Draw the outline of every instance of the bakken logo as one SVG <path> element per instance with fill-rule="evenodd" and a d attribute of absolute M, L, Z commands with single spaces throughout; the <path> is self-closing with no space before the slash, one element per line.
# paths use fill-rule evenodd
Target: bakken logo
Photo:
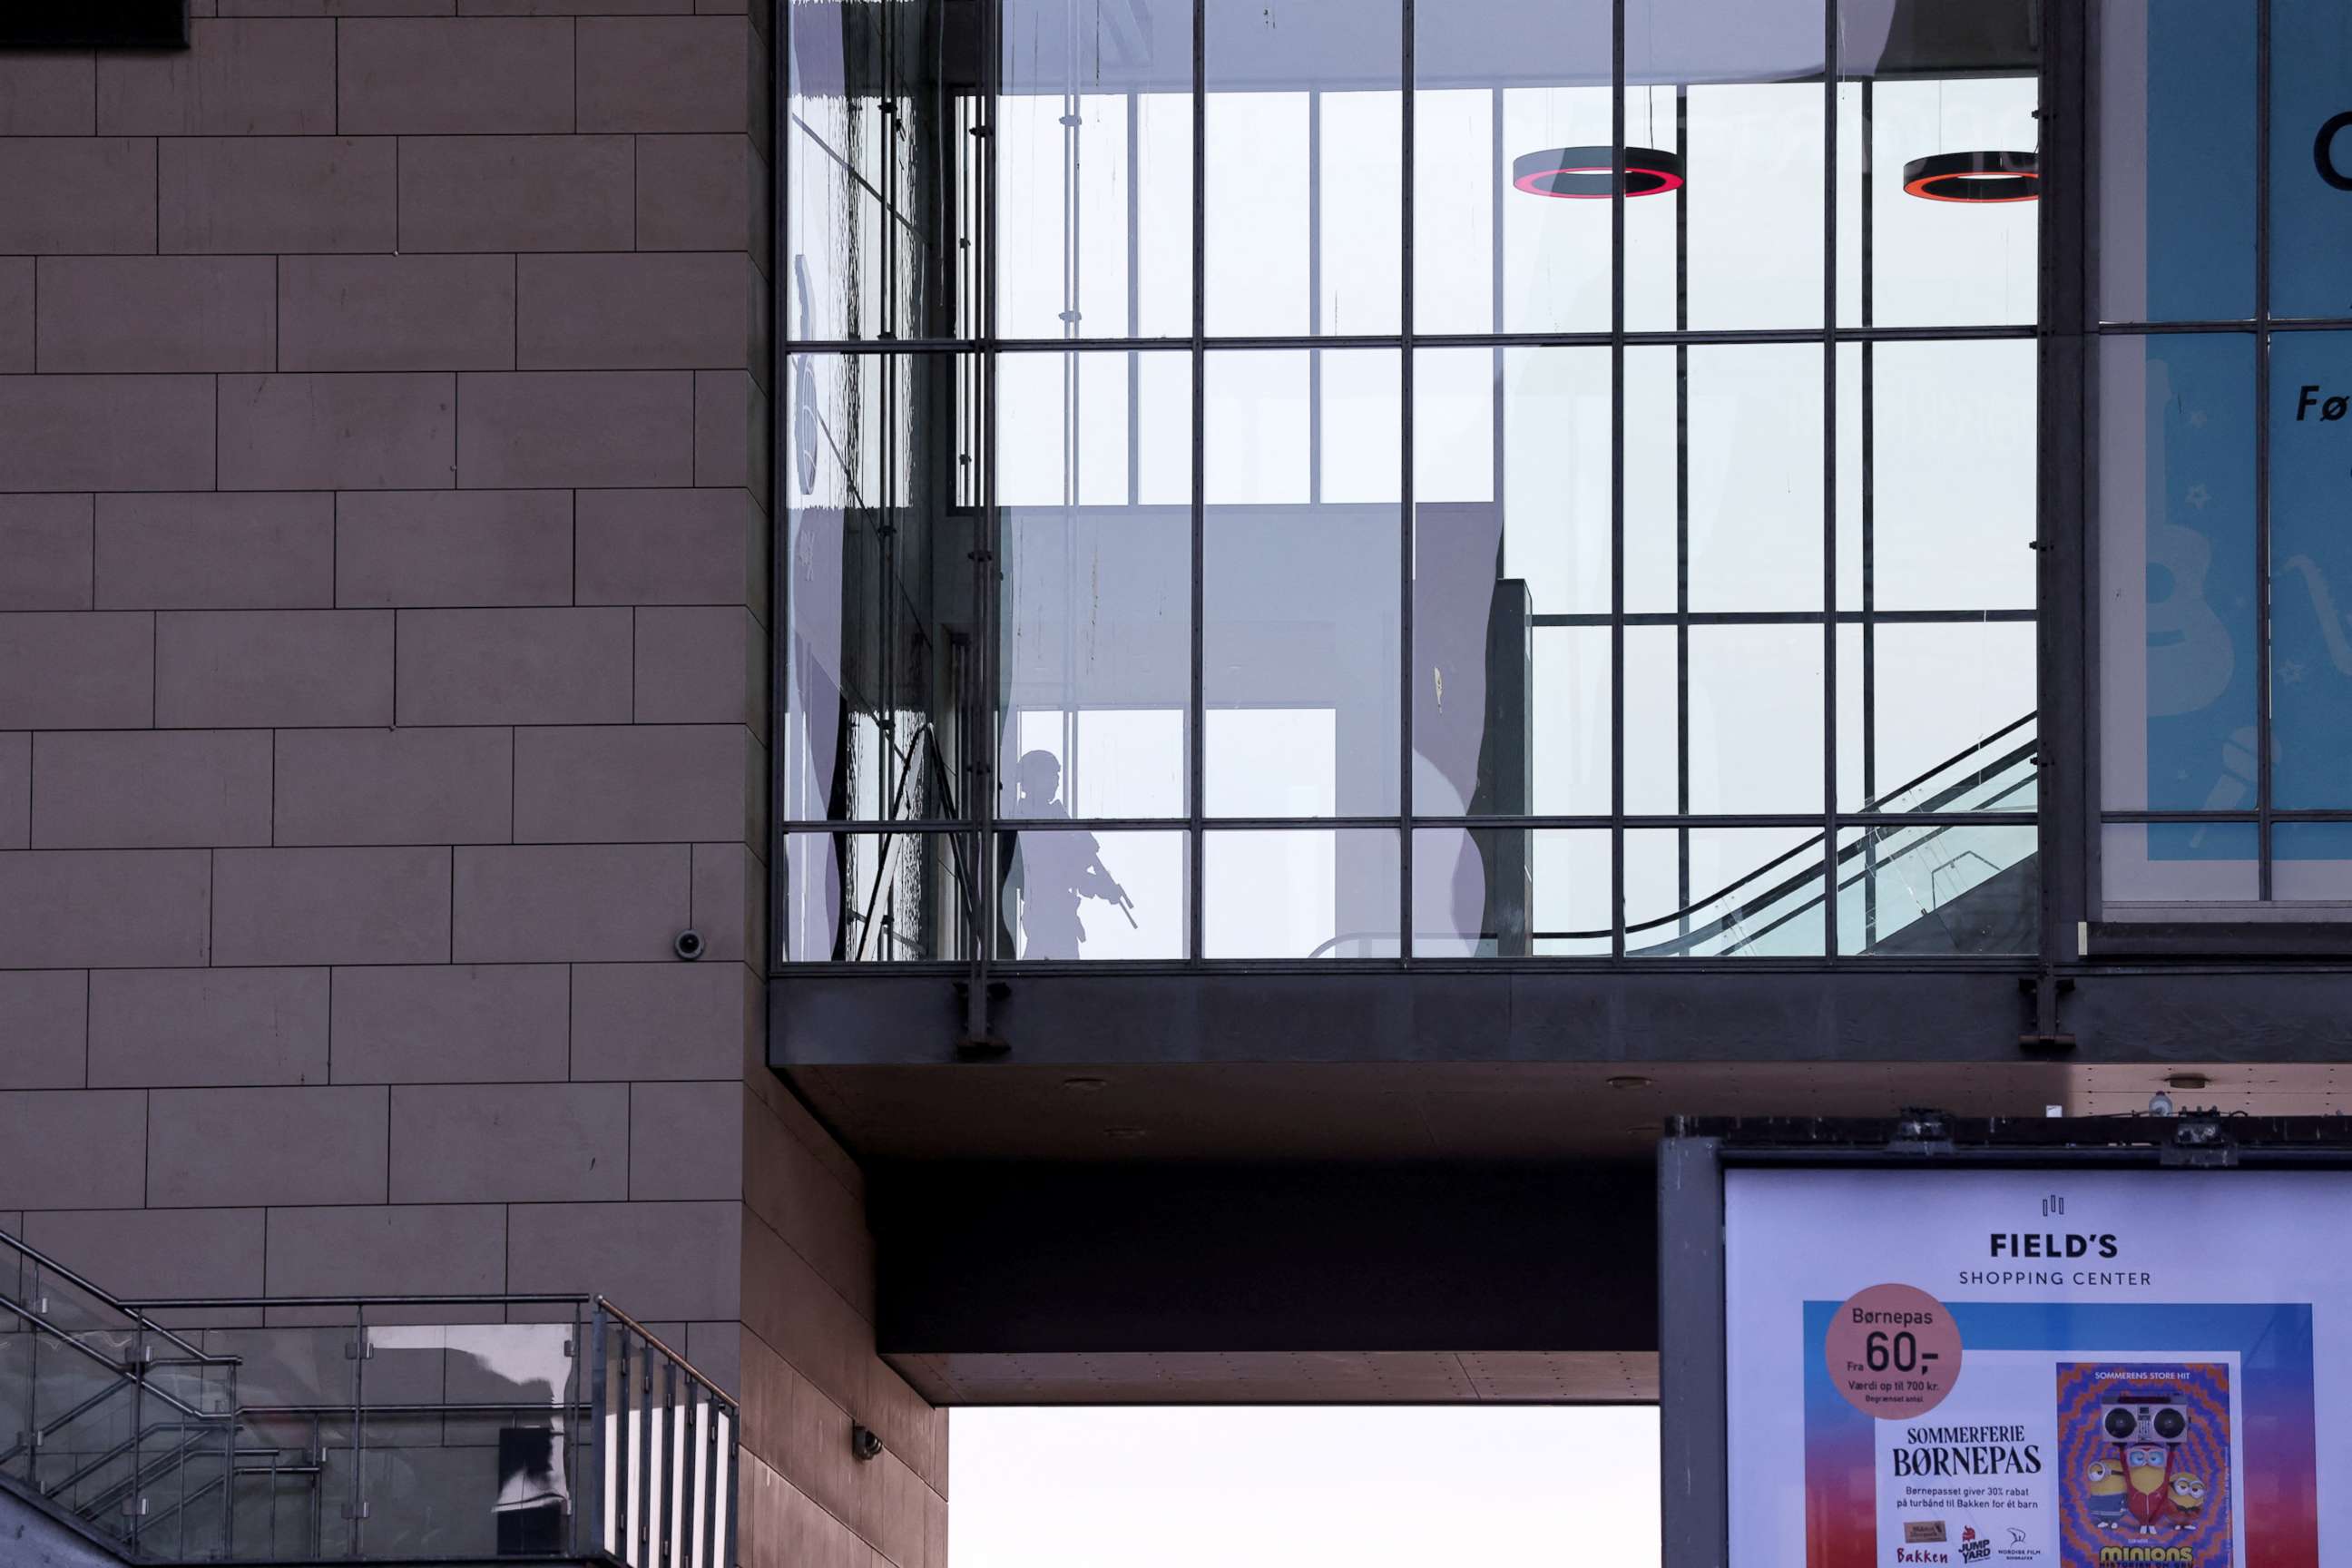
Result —
<path fill-rule="evenodd" d="M 1951 1561 L 1950 1553 L 1944 1552 L 1934 1552 L 1898 1547 L 1894 1560 L 1899 1564 L 1948 1564 Z"/>
<path fill-rule="evenodd" d="M 2099 1563 L 2135 1564 L 2141 1563 L 2158 1564 L 2167 1563 L 2193 1564 L 2196 1560 L 2192 1548 L 2185 1545 L 2167 1547 L 2106 1545 L 2099 1550 L 2098 1560 Z"/>

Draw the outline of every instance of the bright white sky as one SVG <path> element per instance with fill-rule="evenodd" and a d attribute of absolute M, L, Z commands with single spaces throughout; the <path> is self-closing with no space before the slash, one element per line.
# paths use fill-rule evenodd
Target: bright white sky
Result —
<path fill-rule="evenodd" d="M 1608 1563 L 1613 1568 L 1651 1568 L 1659 1562 L 1658 1415 L 1650 1408 L 1458 1405 L 1351 1407 L 1093 1407 L 959 1409 L 951 1414 L 953 1478 L 949 1559 L 958 1568 L 1281 1568 L 1339 1563 L 1353 1568 L 1427 1568 L 1431 1563 Z"/>

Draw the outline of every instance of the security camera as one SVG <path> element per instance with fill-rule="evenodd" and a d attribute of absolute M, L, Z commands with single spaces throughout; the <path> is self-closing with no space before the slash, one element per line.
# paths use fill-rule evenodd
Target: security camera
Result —
<path fill-rule="evenodd" d="M 863 1424 L 852 1425 L 851 1447 L 854 1457 L 861 1462 L 875 1460 L 884 1452 L 884 1445 L 878 1435 Z"/>
<path fill-rule="evenodd" d="M 698 931 L 688 929 L 678 933 L 674 942 L 674 951 L 680 960 L 691 962 L 699 959 L 703 954 L 705 947 L 704 940 Z"/>

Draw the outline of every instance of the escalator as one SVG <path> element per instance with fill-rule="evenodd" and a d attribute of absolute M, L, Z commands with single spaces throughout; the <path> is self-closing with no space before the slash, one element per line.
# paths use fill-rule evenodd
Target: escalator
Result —
<path fill-rule="evenodd" d="M 1899 955 L 2021 953 L 2034 949 L 2039 873 L 2035 829 L 2029 824 L 1935 823 L 1843 828 L 1836 852 L 1834 905 L 1842 952 Z M 1818 956 L 1822 950 L 1824 836 L 1817 832 L 1717 890 L 1677 910 L 1632 923 L 1626 932 L 1627 956 Z M 2030 712 L 1864 805 L 1870 813 L 1937 815 L 2032 812 L 2035 807 L 2038 779 L 2036 715 Z M 1537 942 L 1608 939 L 1603 931 L 1536 931 Z"/>

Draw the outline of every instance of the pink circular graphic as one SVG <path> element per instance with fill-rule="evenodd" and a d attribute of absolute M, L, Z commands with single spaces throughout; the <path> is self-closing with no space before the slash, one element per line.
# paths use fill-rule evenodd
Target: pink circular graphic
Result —
<path fill-rule="evenodd" d="M 1826 1335 L 1824 1352 L 1831 1381 L 1850 1405 L 1877 1419 L 1904 1419 L 1922 1415 L 1941 1403 L 1957 1382 L 1962 1364 L 1962 1342 L 1949 1311 L 1932 1295 L 1908 1285 L 1883 1284 L 1860 1291 L 1838 1308 Z"/>

